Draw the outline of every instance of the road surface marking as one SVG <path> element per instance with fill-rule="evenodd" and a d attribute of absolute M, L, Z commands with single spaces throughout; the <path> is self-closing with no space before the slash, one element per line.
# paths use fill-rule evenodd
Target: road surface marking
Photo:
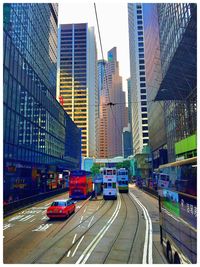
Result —
<path fill-rule="evenodd" d="M 49 203 L 47 204 L 43 205 L 46 207 L 51 205 L 51 203 Z"/>
<path fill-rule="evenodd" d="M 13 226 L 11 225 L 13 224 L 8 223 L 10 224 L 7 224 L 3 225 L 3 230 L 5 230 Z"/>
<path fill-rule="evenodd" d="M 82 215 L 80 222 L 81 223 L 83 219 L 83 217 Z"/>
<path fill-rule="evenodd" d="M 152 224 L 151 219 L 147 210 L 145 206 L 138 200 L 134 194 L 130 192 L 130 194 L 132 197 L 137 203 L 141 208 L 143 211 L 144 216 L 146 223 L 145 241 L 144 245 L 143 256 L 143 264 L 151 264 L 153 263 L 152 254 Z M 148 255 L 148 260 L 147 257 L 147 253 Z"/>
<path fill-rule="evenodd" d="M 41 225 L 37 228 L 31 231 L 45 231 L 53 224 L 43 224 Z"/>
<path fill-rule="evenodd" d="M 88 229 L 90 227 L 91 223 L 94 218 L 94 216 L 93 216 L 90 221 L 88 225 Z"/>
<path fill-rule="evenodd" d="M 85 213 L 85 212 L 87 209 L 87 207 L 85 208 L 83 213 Z"/>
<path fill-rule="evenodd" d="M 8 220 L 8 222 L 9 222 L 20 219 L 25 216 L 23 215 L 17 215 L 19 216 L 15 216 Z"/>
<path fill-rule="evenodd" d="M 48 218 L 49 217 L 46 216 L 42 217 L 41 221 L 42 220 L 47 220 Z"/>
<path fill-rule="evenodd" d="M 84 237 L 83 235 L 82 237 L 78 243 L 71 257 L 73 257 L 75 254 L 78 248 Z"/>
<path fill-rule="evenodd" d="M 68 258 L 70 256 L 71 250 L 69 250 L 67 256 Z"/>
<path fill-rule="evenodd" d="M 76 264 L 78 264 L 82 263 L 82 264 L 86 263 L 86 262 L 90 256 L 92 252 L 103 237 L 109 228 L 116 218 L 119 212 L 121 205 L 121 199 L 119 194 L 118 197 L 119 195 L 117 202 L 118 200 L 116 208 L 114 212 L 106 224 L 101 230 L 95 237 L 90 244 L 86 248 L 77 261 Z"/>
<path fill-rule="evenodd" d="M 75 234 L 73 239 L 72 244 L 74 244 L 77 234 Z"/>
<path fill-rule="evenodd" d="M 23 222 L 28 220 L 32 218 L 33 217 L 35 216 L 33 215 L 28 215 L 18 221 Z"/>

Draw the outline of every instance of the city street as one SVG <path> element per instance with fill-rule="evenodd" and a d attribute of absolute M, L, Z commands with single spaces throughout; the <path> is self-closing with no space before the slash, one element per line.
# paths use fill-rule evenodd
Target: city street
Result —
<path fill-rule="evenodd" d="M 49 220 L 45 213 L 47 208 L 52 201 L 46 200 L 41 203 L 20 211 L 4 219 L 4 263 L 89 263 L 122 263 L 143 263 L 148 261 L 146 254 L 152 254 L 152 259 L 153 263 L 167 263 L 160 244 L 158 205 L 157 200 L 138 189 L 131 184 L 129 194 L 119 194 L 116 201 L 110 200 L 106 201 L 99 195 L 97 200 L 76 202 L 76 213 L 67 219 Z M 148 211 L 152 225 L 152 244 L 146 241 L 145 235 L 146 231 L 146 223 L 144 213 L 140 205 L 136 202 L 135 198 L 143 204 Z M 65 193 L 54 199 L 62 199 L 67 197 Z"/>

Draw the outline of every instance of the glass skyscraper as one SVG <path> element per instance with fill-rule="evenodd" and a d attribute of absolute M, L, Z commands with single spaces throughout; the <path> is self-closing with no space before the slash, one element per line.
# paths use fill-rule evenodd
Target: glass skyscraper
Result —
<path fill-rule="evenodd" d="M 155 100 L 160 101 L 164 101 L 164 107 L 168 155 L 169 161 L 176 161 L 175 143 L 196 133 L 197 127 L 197 46 L 197 8 L 196 4 L 178 3 L 174 4 L 170 3 L 168 4 L 158 4 L 158 17 L 160 40 L 160 54 L 162 74 L 162 78 L 158 93 L 157 94 Z"/>
<path fill-rule="evenodd" d="M 97 65 L 97 55 L 95 38 L 94 33 L 94 28 L 89 28 L 87 23 L 82 23 L 78 24 L 61 24 L 59 30 L 59 38 L 60 42 L 59 51 L 59 60 L 58 64 L 59 68 L 58 89 L 58 96 L 63 98 L 63 107 L 75 123 L 81 130 L 82 134 L 82 156 L 86 157 L 91 156 L 96 156 L 96 135 L 98 112 L 97 103 L 98 105 Z"/>
<path fill-rule="evenodd" d="M 164 102 L 154 102 L 155 97 L 157 93 L 161 82 L 162 76 L 160 56 L 160 40 L 158 19 L 157 4 L 142 4 L 143 8 L 144 24 L 144 38 L 145 56 L 146 78 L 147 93 L 148 109 L 148 115 L 149 137 L 149 144 L 152 150 L 152 154 L 153 166 L 155 168 L 162 164 L 167 163 L 167 147 L 166 130 L 164 118 Z"/>
<path fill-rule="evenodd" d="M 4 199 L 19 198 L 37 193 L 40 189 L 42 174 L 47 174 L 51 168 L 55 169 L 61 164 L 67 168 L 75 168 L 80 166 L 80 130 L 70 121 L 68 116 L 55 98 L 56 94 L 57 50 L 57 28 L 58 4 L 44 4 L 4 4 L 3 51 L 3 69 L 4 95 L 3 93 L 4 123 L 3 133 L 4 141 Z M 69 149 L 66 144 L 67 138 L 73 138 L 77 141 L 70 145 L 73 150 Z"/>

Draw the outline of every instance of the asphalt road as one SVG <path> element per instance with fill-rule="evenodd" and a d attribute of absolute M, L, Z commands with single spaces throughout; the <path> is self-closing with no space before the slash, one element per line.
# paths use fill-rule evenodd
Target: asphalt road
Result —
<path fill-rule="evenodd" d="M 117 200 L 104 201 L 101 195 L 97 200 L 92 200 L 81 201 L 76 203 L 76 213 L 67 219 L 49 220 L 45 213 L 52 200 L 46 200 L 36 205 L 20 211 L 4 219 L 3 226 L 3 263 L 52 263 L 50 264 L 58 263 L 91 263 L 107 264 L 144 263 L 167 263 L 160 244 L 158 204 L 157 200 L 138 189 L 134 185 L 130 185 L 129 190 L 129 194 L 119 194 Z M 67 198 L 66 193 L 54 198 Z"/>

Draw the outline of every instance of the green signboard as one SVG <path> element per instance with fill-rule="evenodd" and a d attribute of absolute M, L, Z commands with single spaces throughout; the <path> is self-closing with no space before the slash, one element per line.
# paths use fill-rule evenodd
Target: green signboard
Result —
<path fill-rule="evenodd" d="M 195 133 L 194 135 L 192 135 L 176 143 L 175 142 L 175 147 L 176 155 L 180 155 L 185 153 L 191 151 L 197 150 L 197 137 Z"/>

